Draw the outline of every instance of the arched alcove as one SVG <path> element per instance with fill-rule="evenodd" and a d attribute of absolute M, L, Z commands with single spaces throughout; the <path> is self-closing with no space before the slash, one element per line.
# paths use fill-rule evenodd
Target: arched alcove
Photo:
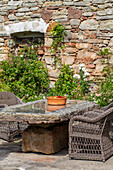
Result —
<path fill-rule="evenodd" d="M 28 42 L 34 43 L 34 42 L 38 44 L 43 44 L 44 46 L 44 35 L 46 32 L 46 30 L 48 26 L 44 20 L 40 18 L 41 19 L 37 19 L 33 21 L 29 21 L 16 23 L 10 24 L 6 26 L 5 25 L 5 29 L 7 33 L 7 35 L 11 36 L 9 41 L 13 41 L 9 44 L 11 44 L 11 52 L 14 52 L 15 55 L 17 55 L 20 49 L 21 48 L 22 48 L 26 45 L 31 44 L 29 43 Z M 41 45 L 41 47 L 39 49 L 39 58 L 41 59 L 43 58 L 44 50 L 43 46 Z"/>

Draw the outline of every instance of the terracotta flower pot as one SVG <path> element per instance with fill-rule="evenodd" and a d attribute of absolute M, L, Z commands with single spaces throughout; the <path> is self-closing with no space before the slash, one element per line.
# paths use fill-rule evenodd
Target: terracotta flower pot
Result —
<path fill-rule="evenodd" d="M 48 105 L 48 106 L 47 110 L 50 111 L 58 110 L 59 109 L 65 108 L 65 105 Z"/>
<path fill-rule="evenodd" d="M 66 103 L 67 97 L 59 96 L 51 96 L 47 97 L 48 106 L 49 105 L 65 105 Z"/>

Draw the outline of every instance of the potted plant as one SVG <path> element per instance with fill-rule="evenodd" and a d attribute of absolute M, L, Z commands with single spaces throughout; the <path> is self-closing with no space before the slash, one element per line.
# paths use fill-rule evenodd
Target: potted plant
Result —
<path fill-rule="evenodd" d="M 48 106 L 49 105 L 65 105 L 66 103 L 67 97 L 63 96 L 51 96 L 47 97 Z"/>

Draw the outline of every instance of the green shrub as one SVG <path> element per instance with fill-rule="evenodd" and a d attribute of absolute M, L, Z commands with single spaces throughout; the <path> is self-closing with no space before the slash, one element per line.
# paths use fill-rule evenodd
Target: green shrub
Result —
<path fill-rule="evenodd" d="M 83 99 L 85 95 L 89 93 L 89 92 L 90 80 L 89 82 L 86 75 L 84 75 L 84 72 L 81 67 L 79 74 L 80 73 L 79 79 L 75 77 L 74 71 L 68 66 L 70 65 L 65 65 L 64 63 L 60 71 L 60 73 L 58 79 L 55 84 L 55 87 L 53 88 L 49 91 L 49 95 L 65 95 L 69 97 L 67 98 L 74 99 Z"/>
<path fill-rule="evenodd" d="M 98 81 L 98 85 L 99 87 L 97 93 L 98 91 L 98 95 L 96 95 L 95 99 L 100 106 L 100 107 L 108 105 L 111 102 L 113 102 L 113 66 L 110 64 L 111 54 L 109 51 L 109 49 L 103 49 L 105 50 L 100 50 L 100 51 L 99 55 L 102 56 L 102 64 L 105 65 L 102 71 L 102 78 L 101 82 L 99 79 Z"/>
<path fill-rule="evenodd" d="M 74 77 L 73 78 L 74 73 L 75 72 L 71 70 L 69 66 L 70 65 L 66 65 L 64 63 L 60 71 L 60 73 L 58 79 L 55 84 L 55 88 L 53 88 L 50 90 L 50 94 L 55 95 L 68 95 L 69 99 L 72 95 L 72 91 L 77 87 L 77 84 Z"/>
<path fill-rule="evenodd" d="M 0 73 L 0 78 L 1 82 L 0 91 L 10 91 L 25 101 L 25 102 L 37 100 L 39 95 L 47 90 L 49 83 L 49 81 L 47 69 L 46 69 L 41 61 L 38 61 L 38 58 L 31 58 L 31 56 L 28 57 L 27 54 L 23 51 L 17 56 L 12 56 L 10 60 L 5 60 L 1 61 L 0 65 L 0 69 L 2 70 Z M 7 89 L 4 88 L 8 87 L 7 88 Z M 21 56 L 22 53 L 22 58 Z M 27 57 L 24 56 L 26 55 Z M 32 48 L 31 50 L 33 50 Z"/>

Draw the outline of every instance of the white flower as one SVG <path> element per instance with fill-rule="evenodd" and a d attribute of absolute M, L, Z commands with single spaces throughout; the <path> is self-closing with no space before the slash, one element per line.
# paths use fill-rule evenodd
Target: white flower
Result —
<path fill-rule="evenodd" d="M 81 67 L 82 71 L 86 72 L 84 71 L 86 71 L 85 67 Z"/>
<path fill-rule="evenodd" d="M 69 68 L 74 68 L 71 66 L 69 66 Z"/>
<path fill-rule="evenodd" d="M 89 76 L 90 75 L 86 70 L 84 73 L 84 76 Z"/>
<path fill-rule="evenodd" d="M 23 57 L 23 55 L 20 55 L 20 57 Z"/>
<path fill-rule="evenodd" d="M 80 64 L 80 69 L 84 67 L 85 69 L 85 64 Z"/>
<path fill-rule="evenodd" d="M 80 75 L 76 74 L 74 74 L 73 77 L 79 79 L 80 79 Z"/>

